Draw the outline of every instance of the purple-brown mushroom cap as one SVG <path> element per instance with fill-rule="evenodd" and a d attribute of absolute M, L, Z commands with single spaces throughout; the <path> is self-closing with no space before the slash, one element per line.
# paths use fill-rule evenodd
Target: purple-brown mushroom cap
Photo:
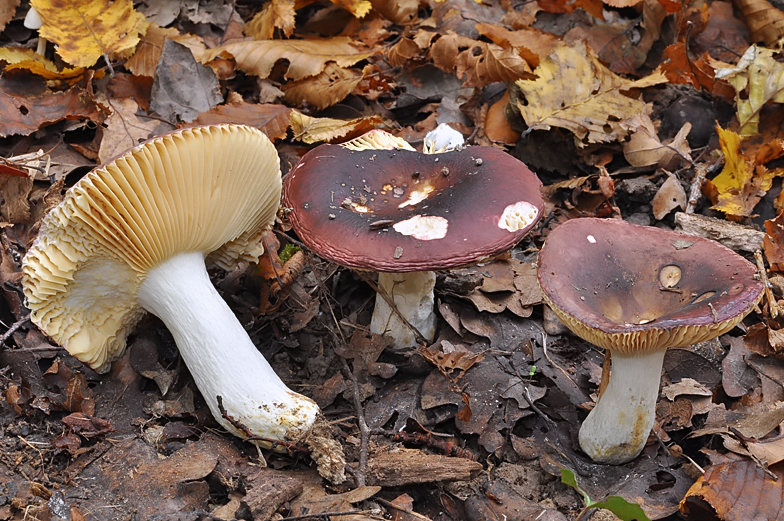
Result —
<path fill-rule="evenodd" d="M 291 209 L 289 220 L 302 241 L 318 255 L 344 266 L 386 272 L 405 272 L 443 269 L 466 265 L 507 250 L 518 242 L 541 219 L 544 203 L 540 192 L 541 182 L 524 164 L 503 151 L 489 147 L 474 147 L 431 155 L 405 150 L 372 150 L 354 151 L 339 145 L 322 145 L 308 152 L 283 180 L 283 206 Z"/>
<path fill-rule="evenodd" d="M 582 338 L 607 349 L 627 354 L 641 354 L 649 350 L 688 345 L 713 338 L 730 330 L 759 302 L 763 289 L 762 283 L 755 278 L 756 267 L 744 258 L 715 241 L 663 229 L 636 225 L 613 219 L 581 218 L 567 221 L 549 234 L 539 256 L 538 280 L 546 301 L 564 323 Z"/>

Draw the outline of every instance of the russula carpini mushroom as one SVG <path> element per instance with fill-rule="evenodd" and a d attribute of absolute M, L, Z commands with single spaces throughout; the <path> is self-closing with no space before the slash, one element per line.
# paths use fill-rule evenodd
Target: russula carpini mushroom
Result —
<path fill-rule="evenodd" d="M 417 152 L 407 142 L 381 130 L 376 130 L 341 145 L 320 145 L 306 154 L 284 179 L 283 206 L 291 209 L 288 218 L 299 237 L 314 253 L 336 263 L 360 270 L 378 271 L 378 287 L 391 298 L 397 311 L 428 341 L 434 338 L 436 321 L 434 302 L 435 270 L 462 266 L 487 259 L 512 247 L 540 220 L 543 210 L 540 181 L 524 164 L 501 150 L 489 147 L 471 147 L 431 155 Z M 370 328 L 372 332 L 392 337 L 394 349 L 417 346 L 417 336 L 395 313 L 385 298 L 379 292 Z"/>
<path fill-rule="evenodd" d="M 641 226 L 614 219 L 581 218 L 568 221 L 554 229 L 547 237 L 538 260 L 538 280 L 547 304 L 576 335 L 609 351 L 610 371 L 609 382 L 579 431 L 579 445 L 594 461 L 620 465 L 635 458 L 643 450 L 654 422 L 663 360 L 666 348 L 685 346 L 714 338 L 729 331 L 743 319 L 761 299 L 763 286 L 755 277 L 756 267 L 738 254 L 714 241 L 658 228 Z"/>
<path fill-rule="evenodd" d="M 146 311 L 158 316 L 172 333 L 182 357 L 216 420 L 227 430 L 240 437 L 246 436 L 222 416 L 218 403 L 219 395 L 226 413 L 262 439 L 306 443 L 320 414 L 314 401 L 289 389 L 272 369 L 211 283 L 205 266 L 233 269 L 241 261 L 256 262 L 263 251 L 259 236 L 272 225 L 279 205 L 281 181 L 277 152 L 267 137 L 255 128 L 236 125 L 219 125 L 184 129 L 152 139 L 88 173 L 67 192 L 64 200 L 43 219 L 38 236 L 23 261 L 23 287 L 33 322 L 77 358 L 102 374 L 125 351 L 126 337 Z M 336 461 L 330 470 L 319 469 L 335 482 L 343 479 L 342 451 L 336 441 L 329 439 Z"/>

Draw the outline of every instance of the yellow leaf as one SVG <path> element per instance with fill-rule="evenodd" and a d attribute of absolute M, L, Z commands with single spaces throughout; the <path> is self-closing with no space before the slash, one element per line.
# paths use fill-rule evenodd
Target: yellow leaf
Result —
<path fill-rule="evenodd" d="M 206 63 L 225 53 L 233 56 L 239 69 L 262 78 L 268 77 L 273 67 L 278 60 L 284 59 L 290 61 L 285 78 L 297 80 L 316 75 L 323 71 L 327 63 L 331 61 L 342 67 L 348 67 L 375 54 L 378 50 L 369 50 L 360 45 L 354 43 L 348 38 L 337 37 L 323 40 L 280 40 L 248 41 L 227 44 L 207 51 L 202 58 L 202 62 Z"/>
<path fill-rule="evenodd" d="M 342 100 L 351 93 L 364 76 L 362 71 L 355 69 L 344 69 L 333 63 L 328 63 L 324 71 L 315 76 L 286 84 L 281 87 L 285 93 L 284 100 L 297 105 L 307 103 L 318 110 L 322 110 Z"/>
<path fill-rule="evenodd" d="M 567 129 L 575 134 L 577 146 L 583 146 L 588 143 L 607 143 L 624 139 L 628 133 L 619 122 L 645 111 L 645 103 L 621 92 L 667 82 L 666 77 L 658 71 L 637 81 L 630 81 L 614 74 L 599 61 L 594 52 L 581 41 L 577 41 L 572 46 L 560 45 L 533 71 L 539 77 L 534 80 L 519 79 L 516 83 L 525 99 L 517 102 L 517 107 L 529 128 L 546 130 L 554 126 Z"/>
<path fill-rule="evenodd" d="M 770 102 L 784 103 L 784 65 L 774 58 L 775 51 L 752 45 L 744 54 L 735 66 L 716 67 L 716 78 L 722 78 L 730 82 L 736 91 L 736 99 L 740 128 L 738 133 L 742 136 L 749 136 L 758 133 L 759 115 L 760 111 L 765 104 Z"/>
<path fill-rule="evenodd" d="M 81 67 L 71 68 L 65 68 L 61 71 L 58 70 L 54 63 L 31 49 L 13 48 L 0 48 L 0 60 L 8 63 L 4 71 L 8 71 L 19 69 L 29 70 L 31 72 L 48 80 L 68 80 L 79 79 L 84 73 L 85 69 Z"/>
<path fill-rule="evenodd" d="M 384 123 L 384 118 L 379 115 L 375 115 L 351 120 L 342 120 L 330 118 L 317 118 L 308 116 L 293 109 L 290 117 L 293 139 L 309 144 L 324 141 L 328 142 L 337 141 L 342 141 L 351 137 L 362 134 Z"/>
<path fill-rule="evenodd" d="M 713 179 L 706 182 L 706 192 L 714 204 L 713 209 L 721 211 L 728 215 L 737 217 L 750 216 L 757 203 L 771 187 L 773 179 L 777 172 L 768 170 L 762 165 L 754 165 L 752 161 L 741 152 L 741 136 L 731 131 L 717 127 L 721 148 L 725 158 L 725 163 L 722 172 Z"/>
<path fill-rule="evenodd" d="M 272 0 L 248 22 L 243 26 L 243 31 L 246 35 L 254 38 L 254 40 L 268 40 L 272 39 L 276 28 L 281 30 L 287 38 L 292 35 L 295 25 L 295 0 Z"/>
<path fill-rule="evenodd" d="M 95 64 L 102 54 L 111 55 L 133 50 L 149 24 L 141 13 L 134 11 L 132 0 L 31 0 L 31 4 L 41 16 L 43 24 L 39 32 L 41 36 L 57 44 L 57 52 L 64 61 L 74 66 L 89 67 Z"/>

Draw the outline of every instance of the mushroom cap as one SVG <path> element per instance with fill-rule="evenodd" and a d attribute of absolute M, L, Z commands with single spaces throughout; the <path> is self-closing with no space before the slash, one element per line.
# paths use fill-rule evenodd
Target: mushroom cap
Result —
<path fill-rule="evenodd" d="M 122 354 L 127 335 L 145 312 L 136 302 L 136 293 L 151 268 L 179 253 L 202 251 L 208 264 L 231 270 L 241 260 L 256 262 L 263 251 L 259 236 L 273 223 L 279 204 L 281 182 L 278 155 L 268 138 L 257 129 L 236 125 L 219 125 L 184 129 L 152 139 L 88 173 L 67 192 L 64 200 L 43 219 L 36 239 L 23 261 L 23 287 L 33 322 L 69 352 L 99 372 L 107 371 L 110 363 Z"/>
<path fill-rule="evenodd" d="M 716 337 L 730 330 L 742 320 L 761 299 L 763 284 L 755 279 L 756 267 L 744 258 L 715 241 L 653 227 L 640 226 L 613 219 L 581 218 L 567 221 L 549 234 L 539 256 L 538 280 L 546 301 L 563 322 L 576 334 L 593 344 L 624 354 L 642 354 L 651 350 L 689 345 Z"/>
<path fill-rule="evenodd" d="M 540 192 L 541 182 L 524 164 L 503 151 L 489 147 L 474 147 L 433 155 L 402 149 L 353 150 L 343 145 L 321 145 L 307 153 L 284 179 L 283 205 L 291 209 L 289 220 L 302 241 L 318 255 L 345 266 L 384 272 L 405 272 L 444 269 L 469 264 L 506 250 L 518 242 L 541 219 L 544 203 Z"/>

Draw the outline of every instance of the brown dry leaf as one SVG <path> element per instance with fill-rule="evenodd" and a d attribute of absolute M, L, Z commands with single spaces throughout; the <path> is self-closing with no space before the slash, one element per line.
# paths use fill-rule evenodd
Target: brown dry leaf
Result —
<path fill-rule="evenodd" d="M 784 13 L 766 0 L 735 0 L 735 3 L 739 8 L 743 14 L 746 24 L 752 33 L 752 41 L 757 42 L 763 42 L 768 46 L 772 46 L 784 36 Z"/>
<path fill-rule="evenodd" d="M 784 460 L 784 437 L 780 434 L 772 439 L 767 439 L 763 441 L 754 441 L 748 440 L 741 442 L 733 437 L 727 435 L 723 435 L 723 443 L 725 448 L 737 454 L 745 456 L 751 456 L 762 464 L 770 466 Z"/>
<path fill-rule="evenodd" d="M 562 0 L 538 0 L 537 4 L 543 10 L 550 13 L 563 14 L 573 13 L 576 9 L 581 8 L 594 17 L 598 19 L 603 19 L 603 4 L 601 0 L 577 0 L 573 2 L 565 2 Z"/>
<path fill-rule="evenodd" d="M 135 75 L 152 77 L 154 73 L 163 50 L 164 39 L 168 38 L 189 48 L 197 62 L 205 51 L 206 47 L 200 37 L 186 34 L 182 35 L 176 28 L 163 28 L 152 22 L 146 33 L 141 39 L 132 57 L 125 62 L 125 67 Z"/>
<path fill-rule="evenodd" d="M 512 128 L 506 116 L 507 107 L 509 103 L 509 92 L 507 90 L 499 101 L 495 103 L 488 109 L 484 123 L 484 130 L 485 134 L 491 141 L 508 145 L 514 145 L 520 138 L 520 133 Z"/>
<path fill-rule="evenodd" d="M 321 73 L 315 76 L 287 83 L 281 86 L 284 93 L 284 100 L 292 104 L 300 106 L 307 105 L 322 110 L 341 101 L 350 94 L 364 77 L 363 71 L 353 68 L 343 68 L 334 63 L 329 62 Z"/>
<path fill-rule="evenodd" d="M 753 45 L 744 53 L 736 65 L 729 65 L 714 61 L 713 65 L 716 70 L 716 77 L 727 80 L 736 90 L 737 113 L 740 126 L 739 135 L 744 136 L 755 135 L 758 131 L 760 112 L 766 103 L 784 103 L 784 65 L 776 60 L 778 52 Z"/>
<path fill-rule="evenodd" d="M 728 100 L 733 99 L 734 91 L 730 85 L 721 80 L 716 80 L 714 71 L 707 61 L 709 57 L 707 53 L 702 57 L 694 59 L 688 56 L 684 42 L 677 42 L 665 48 L 661 68 L 669 82 L 675 84 L 690 84 L 699 90 L 704 90 Z"/>
<path fill-rule="evenodd" d="M 766 233 L 763 239 L 763 248 L 771 271 L 784 272 L 784 213 L 780 213 L 776 218 L 765 221 L 765 227 Z"/>
<path fill-rule="evenodd" d="M 669 144 L 663 144 L 658 138 L 652 121 L 646 111 L 622 122 L 623 126 L 632 134 L 630 140 L 624 144 L 623 150 L 625 159 L 633 166 L 638 167 L 655 165 L 659 167 L 671 169 L 683 160 L 691 161 L 689 144 L 686 139 L 691 129 L 691 124 L 687 122 Z"/>
<path fill-rule="evenodd" d="M 450 375 L 455 371 L 462 371 L 463 373 L 485 358 L 482 353 L 474 353 L 461 344 L 455 345 L 445 340 L 441 342 L 441 351 L 420 346 L 417 351 L 427 360 L 437 367 L 439 371 L 446 375 Z"/>
<path fill-rule="evenodd" d="M 641 0 L 603 0 L 604 3 L 613 7 L 619 8 L 632 7 L 637 5 L 643 1 Z"/>
<path fill-rule="evenodd" d="M 476 30 L 481 34 L 500 46 L 513 49 L 534 68 L 539 66 L 540 59 L 549 56 L 561 40 L 551 34 L 535 28 L 526 28 L 515 31 L 511 31 L 503 26 L 481 22 L 476 25 Z"/>
<path fill-rule="evenodd" d="M 97 122 L 103 122 L 104 116 L 100 108 L 92 99 L 85 90 L 77 86 L 63 92 L 51 92 L 47 91 L 31 94 L 11 84 L 0 79 L 0 112 L 3 116 L 0 120 L 0 137 L 5 137 L 11 135 L 28 135 L 42 127 L 66 119 L 87 119 Z"/>
<path fill-rule="evenodd" d="M 382 14 L 386 18 L 398 25 L 406 25 L 412 23 L 416 18 L 419 7 L 419 0 L 370 0 L 374 9 Z"/>
<path fill-rule="evenodd" d="M 387 57 L 389 64 L 395 67 L 401 66 L 409 60 L 418 56 L 422 53 L 423 50 L 416 41 L 406 37 L 403 37 L 387 50 Z"/>
<path fill-rule="evenodd" d="M 273 38 L 275 29 L 280 29 L 285 37 L 290 37 L 293 32 L 295 25 L 295 0 L 271 0 L 249 21 L 244 25 L 243 30 L 244 34 L 253 37 L 254 40 L 269 40 Z"/>
<path fill-rule="evenodd" d="M 689 490 L 680 504 L 680 512 L 688 516 L 693 509 L 696 516 L 705 512 L 704 502 L 708 503 L 721 521 L 745 521 L 757 519 L 768 520 L 781 519 L 784 514 L 784 506 L 781 501 L 784 496 L 784 470 L 780 464 L 769 469 L 778 479 L 773 480 L 749 458 L 727 455 L 725 456 L 709 451 L 713 463 Z"/>
<path fill-rule="evenodd" d="M 521 79 L 531 79 L 535 78 L 530 69 L 527 62 L 515 51 L 511 49 L 505 49 L 493 43 L 475 42 L 471 47 L 458 55 L 456 62 L 456 74 L 458 78 L 464 78 L 464 87 L 476 87 L 480 88 L 494 82 L 511 82 Z"/>
<path fill-rule="evenodd" d="M 105 163 L 129 149 L 136 146 L 149 138 L 154 129 L 158 126 L 159 122 L 154 119 L 137 117 L 138 106 L 136 102 L 129 98 L 114 100 L 111 104 L 113 111 L 106 121 L 106 128 L 103 132 L 98 159 L 101 164 Z"/>
<path fill-rule="evenodd" d="M 734 132 L 717 127 L 721 148 L 725 158 L 725 163 L 722 172 L 712 180 L 706 181 L 704 192 L 715 205 L 711 208 L 735 217 L 749 216 L 758 202 L 772 186 L 773 178 L 784 173 L 778 170 L 767 170 L 764 165 L 756 164 L 743 153 L 741 147 L 741 137 Z"/>
<path fill-rule="evenodd" d="M 193 123 L 197 125 L 209 125 L 227 123 L 243 124 L 255 127 L 262 130 L 272 141 L 285 138 L 290 124 L 290 117 L 291 109 L 281 104 L 266 103 L 262 104 L 251 104 L 241 100 L 235 101 L 230 99 L 230 103 L 217 106 L 210 110 L 199 115 Z"/>
<path fill-rule="evenodd" d="M 579 147 L 589 143 L 604 143 L 622 140 L 629 133 L 619 122 L 645 112 L 645 103 L 621 93 L 637 88 L 641 88 L 666 82 L 664 75 L 658 72 L 635 81 L 630 81 L 617 76 L 604 66 L 584 42 L 576 42 L 573 46 L 561 45 L 549 56 L 542 61 L 534 72 L 539 78 L 535 80 L 518 80 L 516 84 L 526 100 L 517 102 L 517 107 L 529 128 L 547 130 L 554 126 L 564 128 L 574 133 Z"/>
<path fill-rule="evenodd" d="M 21 0 L 0 0 L 0 33 L 4 29 L 7 23 L 12 20 L 17 9 L 21 2 Z"/>
<path fill-rule="evenodd" d="M 67 68 L 66 66 L 61 72 L 52 61 L 30 49 L 15 47 L 5 47 L 0 49 L 0 62 L 5 62 L 8 64 L 4 70 L 7 73 L 13 70 L 27 70 L 34 74 L 42 77 L 47 80 L 68 80 L 72 83 L 80 80 L 86 70 L 82 67 Z"/>
<path fill-rule="evenodd" d="M 662 219 L 674 209 L 679 207 L 685 210 L 687 201 L 687 197 L 685 191 L 675 175 L 669 175 L 667 179 L 658 190 L 651 203 L 654 217 L 658 220 Z"/>
<path fill-rule="evenodd" d="M 141 13 L 134 11 L 132 0 L 31 0 L 31 4 L 41 16 L 43 24 L 39 31 L 40 36 L 54 42 L 59 56 L 66 62 L 75 66 L 89 67 L 95 64 L 102 55 L 117 55 L 134 49 L 149 24 Z"/>
<path fill-rule="evenodd" d="M 329 39 L 248 41 L 229 44 L 208 50 L 202 58 L 202 62 L 207 63 L 222 55 L 233 56 L 239 69 L 262 78 L 268 77 L 274 65 L 280 60 L 288 60 L 289 64 L 285 75 L 287 79 L 299 80 L 316 75 L 323 71 L 329 62 L 334 62 L 341 67 L 349 67 L 379 52 L 378 48 L 369 50 L 347 38 L 338 37 Z"/>
<path fill-rule="evenodd" d="M 638 35 L 637 31 L 631 32 L 638 24 L 638 20 L 631 20 L 624 23 L 585 26 L 579 25 L 571 29 L 564 35 L 563 40 L 570 44 L 579 40 L 584 40 L 593 49 L 597 49 L 597 55 L 603 62 L 608 64 L 609 69 L 618 74 L 633 74 L 646 61 L 648 49 L 641 46 L 640 42 L 631 38 L 632 34 Z"/>
<path fill-rule="evenodd" d="M 296 110 L 292 110 L 290 117 L 291 126 L 294 140 L 301 141 L 307 144 L 311 144 L 322 141 L 326 142 L 341 141 L 350 139 L 382 125 L 385 121 L 382 116 L 376 115 L 350 120 L 342 120 L 330 118 L 317 118 L 308 116 Z"/>
<path fill-rule="evenodd" d="M 448 73 L 454 73 L 456 67 L 458 55 L 469 48 L 477 42 L 470 38 L 450 32 L 440 37 L 436 42 L 431 45 L 428 56 L 435 66 Z"/>

